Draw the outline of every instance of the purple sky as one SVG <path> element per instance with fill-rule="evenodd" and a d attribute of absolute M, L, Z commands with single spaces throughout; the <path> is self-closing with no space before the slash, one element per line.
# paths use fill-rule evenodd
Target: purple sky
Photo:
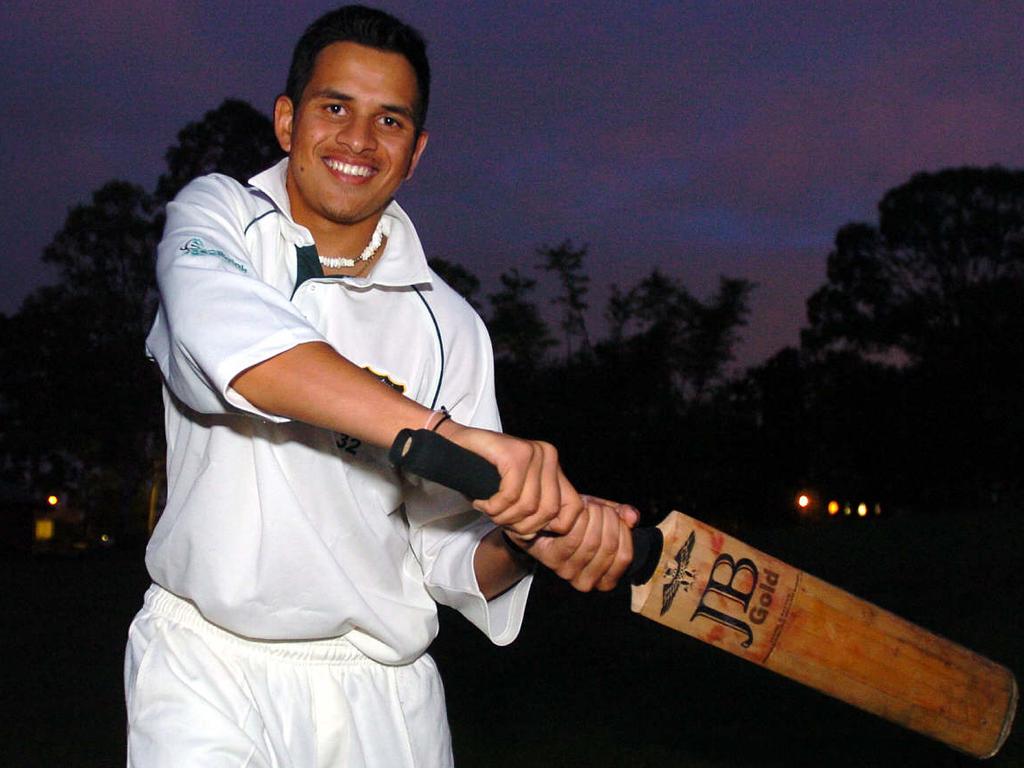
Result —
<path fill-rule="evenodd" d="M 723 273 L 758 283 L 738 362 L 756 363 L 798 338 L 808 295 L 825 281 L 825 261 L 836 229 L 850 220 L 875 220 L 875 205 L 886 190 L 907 180 L 913 172 L 967 164 L 1024 167 L 1024 2 L 637 2 L 395 2 L 381 5 L 419 27 L 428 40 L 434 74 L 429 147 L 415 179 L 398 196 L 416 222 L 429 254 L 462 262 L 493 291 L 497 275 L 514 265 L 533 274 L 536 247 L 568 239 L 589 245 L 588 270 L 592 275 L 593 332 L 597 332 L 609 283 L 630 287 L 657 266 L 705 297 Z M 0 312 L 14 312 L 28 291 L 50 278 L 38 259 L 70 209 L 108 179 L 124 178 L 152 190 L 177 131 L 228 97 L 242 97 L 268 114 L 284 80 L 292 46 L 306 25 L 329 6 L 306 2 L 282 4 L 102 0 L 92 3 L 7 0 L 0 11 L 0 60 L 3 76 L 0 232 L 8 246 L 0 295 Z"/>

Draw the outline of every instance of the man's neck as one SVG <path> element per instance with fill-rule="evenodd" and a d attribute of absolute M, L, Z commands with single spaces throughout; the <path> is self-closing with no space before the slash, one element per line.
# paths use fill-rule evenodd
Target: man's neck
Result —
<path fill-rule="evenodd" d="M 358 258 L 370 242 L 378 222 L 383 214 L 382 213 L 351 225 L 336 224 L 329 226 L 310 227 L 302 221 L 296 220 L 300 224 L 307 226 L 313 236 L 318 252 L 325 257 L 335 257 Z"/>

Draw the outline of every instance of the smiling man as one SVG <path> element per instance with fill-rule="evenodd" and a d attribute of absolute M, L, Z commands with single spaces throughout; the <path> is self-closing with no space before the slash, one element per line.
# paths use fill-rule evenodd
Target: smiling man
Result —
<path fill-rule="evenodd" d="M 153 583 L 129 632 L 125 671 L 129 766 L 449 766 L 452 760 L 441 682 L 426 650 L 437 632 L 437 602 L 454 607 L 496 643 L 510 643 L 519 631 L 534 560 L 548 566 L 581 590 L 613 588 L 630 558 L 634 509 L 579 496 L 563 473 L 552 445 L 501 435 L 487 332 L 472 308 L 430 270 L 413 224 L 392 197 L 414 173 L 428 143 L 429 66 L 419 34 L 385 13 L 350 5 L 311 24 L 295 49 L 285 93 L 275 102 L 275 132 L 288 157 L 243 185 L 217 174 L 194 180 L 169 206 L 156 269 L 162 305 L 146 346 L 163 374 L 169 498 L 145 556 Z M 491 460 L 502 475 L 495 497 L 474 503 L 442 487 L 401 477 L 386 462 L 387 446 L 404 427 L 427 427 Z"/>
<path fill-rule="evenodd" d="M 369 48 L 350 41 L 330 45 L 320 53 L 304 94 L 279 97 L 275 109 L 275 128 L 282 146 L 290 155 L 286 185 L 295 220 L 303 222 L 311 231 L 319 246 L 331 250 L 360 250 L 370 240 L 375 226 L 400 184 L 411 177 L 427 143 L 428 136 L 415 116 L 419 100 L 416 76 L 411 63 L 401 54 Z"/>

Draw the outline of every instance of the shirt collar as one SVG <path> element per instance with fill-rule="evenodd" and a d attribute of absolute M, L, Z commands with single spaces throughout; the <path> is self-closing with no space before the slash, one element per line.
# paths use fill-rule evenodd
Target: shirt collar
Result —
<path fill-rule="evenodd" d="M 385 249 L 367 278 L 345 278 L 351 285 L 397 287 L 431 283 L 431 276 L 426 257 L 412 221 L 396 201 L 392 200 L 383 214 L 393 219 L 391 229 Z M 273 166 L 250 178 L 249 183 L 267 197 L 282 215 L 296 235 L 296 245 L 306 246 L 315 244 L 308 229 L 292 220 L 286 184 L 288 158 L 284 158 Z"/>

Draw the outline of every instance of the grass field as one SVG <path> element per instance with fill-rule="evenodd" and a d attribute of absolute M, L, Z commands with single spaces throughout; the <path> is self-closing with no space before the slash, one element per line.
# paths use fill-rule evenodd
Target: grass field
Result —
<path fill-rule="evenodd" d="M 941 768 L 982 764 L 628 613 L 628 591 L 580 596 L 548 575 L 539 576 L 521 637 L 509 648 L 495 648 L 459 618 L 444 612 L 441 636 L 432 649 L 445 678 L 457 760 L 461 768 L 545 767 L 634 768 L 681 766 L 700 768 L 803 766 Z M 124 720 L 120 677 L 124 636 L 147 582 L 139 553 L 114 552 L 91 559 L 38 559 L 23 555 L 0 560 L 0 598 L 4 617 L 0 669 L 0 752 L 5 768 L 48 766 L 102 768 L 124 765 Z M 1017 510 L 974 516 L 905 517 L 868 524 L 738 530 L 739 538 L 1020 671 L 1024 668 L 1021 610 L 1024 606 L 1024 588 L 1018 575 L 1024 535 Z M 1023 723 L 998 756 L 983 765 L 1001 768 L 1024 766 Z"/>

